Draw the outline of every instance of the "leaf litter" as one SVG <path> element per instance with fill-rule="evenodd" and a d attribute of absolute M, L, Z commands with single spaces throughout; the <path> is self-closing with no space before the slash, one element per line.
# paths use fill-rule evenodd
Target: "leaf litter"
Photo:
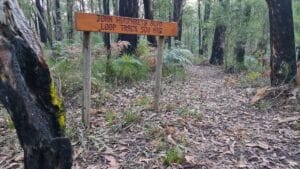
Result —
<path fill-rule="evenodd" d="M 146 168 L 144 169 L 177 168 L 195 169 L 204 168 L 210 169 L 219 168 L 256 168 L 289 169 L 300 168 L 300 132 L 293 127 L 294 123 L 299 123 L 299 110 L 294 109 L 295 105 L 288 107 L 285 99 L 284 106 L 271 106 L 264 110 L 256 106 L 259 102 L 264 103 L 264 99 L 270 94 L 270 87 L 264 87 L 258 88 L 256 94 L 252 88 L 246 89 L 238 84 L 238 77 L 225 73 L 221 68 L 203 65 L 199 66 L 190 66 L 189 74 L 185 81 L 173 81 L 167 80 L 162 83 L 161 113 L 155 113 L 151 108 L 152 103 L 147 101 L 152 99 L 153 85 L 151 81 L 141 82 L 128 86 L 120 86 L 110 90 L 106 90 L 105 102 L 94 102 L 91 117 L 91 127 L 89 133 L 85 133 L 81 121 L 81 108 L 80 97 L 71 97 L 79 100 L 72 102 L 66 102 L 68 123 L 67 135 L 71 138 L 74 149 L 74 159 L 73 168 L 80 169 L 116 169 L 120 168 L 129 169 Z M 14 130 L 8 127 L 4 116 L 0 113 L 0 168 L 23 168 L 22 161 L 22 151 L 18 144 L 17 138 Z M 164 160 L 168 151 L 177 147 L 184 155 L 184 163 L 164 166 Z M 93 100 L 101 97 L 99 93 L 93 93 Z M 283 105 L 276 102 L 275 105 Z M 282 95 L 286 93 L 278 93 Z"/>

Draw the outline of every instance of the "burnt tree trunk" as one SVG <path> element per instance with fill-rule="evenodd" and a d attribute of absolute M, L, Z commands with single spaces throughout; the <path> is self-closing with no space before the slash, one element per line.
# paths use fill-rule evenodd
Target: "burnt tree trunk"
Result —
<path fill-rule="evenodd" d="M 179 36 L 175 37 L 175 41 L 181 41 L 182 33 L 182 26 L 183 28 L 182 22 L 182 18 L 183 4 L 184 0 L 174 0 L 173 3 L 173 20 L 174 22 L 178 22 L 178 35 Z M 175 45 L 178 46 L 177 42 L 175 42 Z"/>
<path fill-rule="evenodd" d="M 122 16 L 127 17 L 138 18 L 138 13 L 139 9 L 138 0 L 119 0 L 119 15 Z M 138 42 L 138 37 L 137 35 L 133 35 L 119 34 L 118 40 L 123 41 L 128 41 L 130 44 L 130 46 L 121 53 L 123 53 L 134 54 L 136 50 Z"/>
<path fill-rule="evenodd" d="M 210 60 L 210 64 L 217 65 L 222 65 L 224 62 L 224 54 L 225 42 L 225 38 L 226 26 L 222 25 L 217 25 L 215 29 L 213 44 L 212 48 L 212 52 Z"/>
<path fill-rule="evenodd" d="M 208 42 L 207 42 L 209 30 L 208 29 L 205 25 L 203 29 L 202 44 L 200 52 L 201 56 L 202 55 L 206 54 L 208 49 Z M 209 20 L 211 11 L 211 4 L 210 0 L 205 0 L 205 4 L 204 8 L 205 6 L 204 13 L 203 24 L 207 24 Z"/>
<path fill-rule="evenodd" d="M 67 35 L 69 43 L 73 43 L 74 37 L 74 27 L 73 14 L 74 4 L 74 0 L 67 0 L 67 20 L 68 24 Z"/>
<path fill-rule="evenodd" d="M 145 19 L 149 19 L 152 20 L 154 19 L 153 14 L 153 7 L 152 0 L 143 0 L 144 5 Z M 156 37 L 154 36 L 147 36 L 147 39 L 148 41 L 151 45 L 156 47 L 157 45 Z"/>
<path fill-rule="evenodd" d="M 270 60 L 271 68 L 271 85 L 276 86 L 294 81 L 296 74 L 297 69 L 296 64 L 295 40 L 294 33 L 294 28 L 292 8 L 292 4 L 291 0 L 267 0 L 269 11 L 270 33 L 271 56 Z"/>
<path fill-rule="evenodd" d="M 62 23 L 61 15 L 60 0 L 55 0 L 55 38 L 57 41 L 61 41 L 63 40 L 63 36 Z"/>
<path fill-rule="evenodd" d="M 44 23 L 45 18 L 44 15 L 44 9 L 41 4 L 40 0 L 36 0 L 36 6 L 39 13 L 38 16 L 39 31 L 40 37 L 41 42 L 46 43 L 48 39 L 48 35 L 47 30 Z"/>
<path fill-rule="evenodd" d="M 64 138 L 65 118 L 65 113 L 63 108 L 62 101 L 58 96 L 47 65 L 43 57 L 43 52 L 40 45 L 34 35 L 18 5 L 16 0 L 4 0 L 0 2 L 0 34 L 0 101 L 8 111 L 16 129 L 19 140 L 21 145 L 24 150 L 24 169 L 71 169 L 72 163 L 72 154 L 71 145 L 69 139 Z"/>

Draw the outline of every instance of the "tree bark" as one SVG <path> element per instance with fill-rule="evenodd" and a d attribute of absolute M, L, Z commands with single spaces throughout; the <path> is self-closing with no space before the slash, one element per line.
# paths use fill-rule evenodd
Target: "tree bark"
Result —
<path fill-rule="evenodd" d="M 178 35 L 179 36 L 175 37 L 175 41 L 181 41 L 182 33 L 182 18 L 183 4 L 184 0 L 174 0 L 173 3 L 173 20 L 174 22 L 178 22 Z M 178 46 L 177 42 L 175 42 L 175 45 Z"/>
<path fill-rule="evenodd" d="M 63 33 L 62 26 L 61 13 L 60 4 L 60 0 L 55 0 L 55 16 L 56 14 L 55 19 L 55 37 L 57 41 L 62 41 L 63 39 Z"/>
<path fill-rule="evenodd" d="M 138 18 L 138 13 L 139 9 L 138 0 L 120 0 L 119 3 L 119 12 L 120 16 L 136 18 Z M 133 35 L 119 34 L 118 40 L 123 41 L 127 41 L 131 44 L 130 45 L 127 49 L 124 49 L 122 53 L 134 54 L 136 50 L 138 42 L 138 37 L 137 35 Z"/>
<path fill-rule="evenodd" d="M 202 41 L 202 45 L 200 53 L 202 55 L 206 54 L 208 49 L 208 44 L 207 40 L 208 36 L 208 27 L 207 29 L 204 25 L 203 32 Z M 203 24 L 207 24 L 209 20 L 211 11 L 211 1 L 209 0 L 205 0 L 205 8 L 204 13 Z"/>
<path fill-rule="evenodd" d="M 44 14 L 44 9 L 41 4 L 40 0 L 36 0 L 36 6 L 38 10 L 39 13 L 38 18 L 39 30 L 40 38 L 41 42 L 46 43 L 48 39 L 48 35 L 47 30 L 43 22 L 44 22 L 45 19 Z"/>
<path fill-rule="evenodd" d="M 69 43 L 73 43 L 74 37 L 74 27 L 73 14 L 74 4 L 74 0 L 67 0 L 67 16 L 68 28 L 68 32 L 67 34 Z"/>
<path fill-rule="evenodd" d="M 101 14 L 102 14 L 102 5 L 101 1 L 103 0 L 98 0 L 98 13 Z"/>
<path fill-rule="evenodd" d="M 19 140 L 21 145 L 24 150 L 24 169 L 71 169 L 72 163 L 72 149 L 69 139 L 64 138 L 65 120 L 65 114 L 62 101 L 57 94 L 56 90 L 47 65 L 43 57 L 43 52 L 39 43 L 25 19 L 23 14 L 18 5 L 17 0 L 4 0 L 0 2 L 0 34 L 0 101 L 8 111 L 16 129 Z"/>
<path fill-rule="evenodd" d="M 269 11 L 270 33 L 271 56 L 270 60 L 271 68 L 271 83 L 274 87 L 285 83 L 289 83 L 294 81 L 296 74 L 297 69 L 296 64 L 295 42 L 294 31 L 293 15 L 292 10 L 292 4 L 291 0 L 267 0 Z"/>
<path fill-rule="evenodd" d="M 152 20 L 154 19 L 153 12 L 153 5 L 151 0 L 143 0 L 144 5 L 145 19 L 149 19 Z M 157 46 L 157 44 L 156 37 L 154 36 L 147 36 L 147 39 L 150 44 L 155 47 Z"/>
<path fill-rule="evenodd" d="M 215 29 L 213 44 L 211 57 L 210 60 L 210 64 L 217 65 L 222 65 L 224 62 L 224 54 L 225 42 L 225 38 L 226 26 L 222 25 L 217 25 Z"/>

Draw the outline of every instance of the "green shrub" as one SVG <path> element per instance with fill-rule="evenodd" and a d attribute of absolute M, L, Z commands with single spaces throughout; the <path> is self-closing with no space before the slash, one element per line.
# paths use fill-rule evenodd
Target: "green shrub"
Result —
<path fill-rule="evenodd" d="M 128 55 L 123 55 L 122 57 L 117 59 L 112 62 L 112 70 L 115 77 L 118 80 L 122 82 L 128 82 L 137 81 L 143 79 L 144 79 L 147 77 L 149 70 L 149 68 L 144 64 L 140 61 L 132 56 Z"/>
<path fill-rule="evenodd" d="M 163 70 L 163 75 L 166 76 L 173 75 L 178 78 L 182 80 L 184 80 L 186 76 L 186 72 L 187 66 L 192 64 L 193 56 L 193 55 L 190 51 L 186 49 L 174 48 L 164 54 L 163 63 L 164 63 Z"/>
<path fill-rule="evenodd" d="M 149 43 L 147 40 L 148 39 L 142 39 L 142 37 L 139 41 L 138 46 L 136 52 L 138 57 L 139 56 L 143 56 L 148 55 L 150 50 Z"/>
<path fill-rule="evenodd" d="M 171 165 L 173 163 L 182 164 L 185 160 L 183 152 L 178 148 L 176 147 L 174 148 L 172 148 L 166 152 L 166 156 L 164 160 L 164 164 L 167 165 Z"/>

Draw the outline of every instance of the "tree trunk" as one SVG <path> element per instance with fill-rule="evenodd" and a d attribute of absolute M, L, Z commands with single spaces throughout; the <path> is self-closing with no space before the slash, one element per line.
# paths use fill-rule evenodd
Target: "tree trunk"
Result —
<path fill-rule="evenodd" d="M 271 68 L 271 85 L 276 86 L 294 81 L 297 69 L 296 66 L 295 40 L 294 33 L 294 28 L 292 8 L 292 4 L 291 0 L 267 0 L 269 11 L 270 33 L 271 56 L 270 60 Z"/>
<path fill-rule="evenodd" d="M 74 37 L 74 28 L 73 13 L 74 4 L 74 0 L 67 0 L 67 17 L 68 27 L 68 31 L 67 35 L 68 37 L 69 43 L 73 43 Z"/>
<path fill-rule="evenodd" d="M 173 3 L 173 20 L 174 22 L 178 22 L 178 35 L 179 36 L 175 37 L 175 41 L 181 41 L 182 33 L 182 18 L 183 4 L 184 0 L 174 0 Z M 175 45 L 178 46 L 178 42 L 175 42 Z"/>
<path fill-rule="evenodd" d="M 222 65 L 224 62 L 224 54 L 225 42 L 225 38 L 226 26 L 222 25 L 217 25 L 215 29 L 213 44 L 211 57 L 210 59 L 210 63 L 214 65 Z"/>
<path fill-rule="evenodd" d="M 154 19 L 153 14 L 153 5 L 151 0 L 143 0 L 144 5 L 145 19 L 149 19 L 152 20 Z M 148 41 L 151 45 L 156 47 L 157 45 L 156 37 L 154 36 L 147 36 L 147 39 Z"/>
<path fill-rule="evenodd" d="M 139 12 L 138 0 L 120 0 L 119 3 L 119 12 L 120 16 L 136 18 L 138 18 L 138 10 Z M 131 44 L 130 45 L 127 49 L 124 49 L 122 53 L 134 54 L 137 47 L 138 41 L 138 37 L 137 35 L 133 35 L 119 34 L 118 40 L 123 41 L 127 41 Z"/>
<path fill-rule="evenodd" d="M 38 19 L 39 29 L 40 38 L 41 42 L 46 43 L 48 39 L 47 29 L 46 28 L 44 24 L 45 17 L 44 16 L 44 9 L 41 4 L 40 0 L 36 0 L 36 6 L 38 10 L 39 14 L 38 17 L 39 15 Z"/>
<path fill-rule="evenodd" d="M 202 47 L 200 53 L 202 55 L 207 54 L 208 47 L 208 43 L 207 40 L 209 31 L 206 27 L 205 25 L 203 29 L 202 43 Z M 204 13 L 203 24 L 207 24 L 209 20 L 211 11 L 211 1 L 209 0 L 205 0 L 205 8 Z"/>
<path fill-rule="evenodd" d="M 199 55 L 202 55 L 202 49 L 201 51 L 202 41 L 202 24 L 201 9 L 201 0 L 199 0 L 197 1 L 198 11 L 198 41 L 199 51 Z"/>
<path fill-rule="evenodd" d="M 85 1 L 84 0 L 80 0 L 80 2 L 81 12 L 85 12 Z"/>
<path fill-rule="evenodd" d="M 43 52 L 40 45 L 34 35 L 17 3 L 17 0 L 2 0 L 0 3 L 1 8 L 0 11 L 0 70 L 0 101 L 8 111 L 15 126 L 20 143 L 24 151 L 24 169 L 71 169 L 72 163 L 72 154 L 71 145 L 69 139 L 64 138 L 65 118 L 65 113 L 63 108 L 62 101 L 58 96 L 52 79 L 48 67 L 43 58 Z"/>
<path fill-rule="evenodd" d="M 55 37 L 57 41 L 62 41 L 63 39 L 63 32 L 62 28 L 61 13 L 60 4 L 60 0 L 55 0 L 55 16 L 56 14 L 55 21 Z"/>
<path fill-rule="evenodd" d="M 94 1 L 92 0 L 90 0 L 90 7 L 91 13 L 94 13 L 95 9 L 94 11 Z"/>

